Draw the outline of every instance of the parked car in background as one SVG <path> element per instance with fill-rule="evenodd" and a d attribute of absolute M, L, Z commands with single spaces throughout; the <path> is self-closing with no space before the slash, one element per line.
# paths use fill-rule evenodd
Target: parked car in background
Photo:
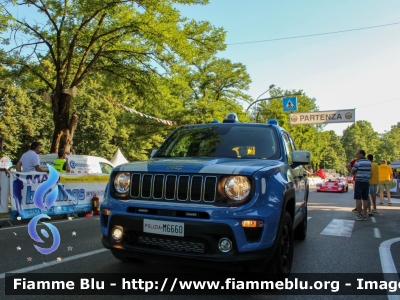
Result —
<path fill-rule="evenodd" d="M 343 178 L 328 179 L 316 185 L 316 191 L 319 192 L 348 192 L 348 183 L 346 179 L 347 178 L 341 177 Z"/>
<path fill-rule="evenodd" d="M 67 155 L 68 159 L 68 163 L 72 174 L 77 174 L 98 173 L 111 174 L 112 170 L 113 170 L 114 166 L 111 162 L 104 158 L 95 156 L 81 155 L 77 155 L 71 154 Z M 39 155 L 40 161 L 40 166 L 47 169 L 47 164 L 53 165 L 53 161 L 57 158 L 58 154 L 48 154 L 44 155 Z"/>

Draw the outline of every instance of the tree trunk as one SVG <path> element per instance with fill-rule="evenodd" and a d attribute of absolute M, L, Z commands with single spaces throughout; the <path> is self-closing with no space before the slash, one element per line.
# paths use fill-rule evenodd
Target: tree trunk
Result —
<path fill-rule="evenodd" d="M 78 122 L 78 116 L 76 112 L 73 112 L 69 122 L 68 129 L 64 131 L 62 137 L 61 135 L 59 149 L 63 149 L 64 151 L 68 153 L 72 153 L 73 151 L 72 149 L 74 132 L 77 126 Z"/>
<path fill-rule="evenodd" d="M 54 128 L 53 139 L 51 147 L 51 153 L 57 153 L 59 149 L 62 149 L 69 153 L 71 149 L 73 142 L 73 135 L 78 123 L 78 116 L 75 111 L 69 119 L 69 112 L 71 96 L 67 94 L 61 92 L 53 95 L 53 116 Z"/>

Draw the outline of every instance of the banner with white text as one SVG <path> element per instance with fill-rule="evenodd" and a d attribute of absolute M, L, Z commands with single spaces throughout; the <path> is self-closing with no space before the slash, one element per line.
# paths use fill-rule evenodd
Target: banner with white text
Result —
<path fill-rule="evenodd" d="M 109 179 L 110 174 L 87 174 L 81 175 L 63 174 L 61 173 L 58 181 L 46 194 L 43 198 L 52 190 L 57 189 L 58 193 L 55 203 L 46 211 L 43 211 L 34 205 L 34 195 L 37 188 L 48 179 L 48 174 L 40 172 L 23 173 L 21 172 L 11 172 L 10 181 L 10 188 L 12 208 L 11 215 L 11 219 L 14 220 L 19 218 L 24 219 L 29 219 L 42 213 L 49 215 L 58 215 L 92 211 L 92 199 L 94 195 L 98 196 L 101 203 L 104 197 L 104 191 Z"/>

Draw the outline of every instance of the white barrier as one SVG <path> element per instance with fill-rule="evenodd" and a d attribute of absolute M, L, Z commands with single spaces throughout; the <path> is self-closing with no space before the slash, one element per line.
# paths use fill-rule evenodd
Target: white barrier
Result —
<path fill-rule="evenodd" d="M 8 213 L 8 205 L 9 187 L 9 178 L 7 178 L 6 173 L 2 171 L 1 173 L 0 171 L 0 213 Z"/>
<path fill-rule="evenodd" d="M 104 195 L 104 191 L 109 179 L 110 174 L 94 174 L 74 175 L 65 173 L 61 173 L 57 182 L 45 193 L 43 201 L 45 204 L 46 198 L 50 191 L 57 190 L 57 194 L 55 202 L 45 211 L 38 208 L 34 203 L 34 197 L 36 189 L 43 183 L 47 181 L 49 175 L 47 173 L 37 172 L 26 173 L 20 172 L 11 172 L 9 183 L 11 198 L 12 209 L 11 214 L 11 220 L 15 220 L 19 217 L 22 219 L 28 219 L 33 217 L 42 213 L 49 215 L 54 215 L 67 214 L 92 211 L 92 199 L 95 194 L 99 197 L 99 201 L 102 202 Z"/>

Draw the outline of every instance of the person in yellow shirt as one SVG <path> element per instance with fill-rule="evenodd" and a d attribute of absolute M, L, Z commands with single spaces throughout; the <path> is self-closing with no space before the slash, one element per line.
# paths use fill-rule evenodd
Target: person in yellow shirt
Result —
<path fill-rule="evenodd" d="M 386 160 L 382 160 L 380 165 L 378 166 L 379 176 L 379 180 L 380 200 L 380 204 L 383 205 L 384 203 L 384 191 L 385 189 L 387 195 L 388 201 L 388 205 L 392 205 L 391 200 L 390 189 L 390 185 L 394 182 L 393 173 L 391 167 L 387 165 L 387 161 Z"/>
<path fill-rule="evenodd" d="M 367 158 L 371 163 L 371 172 L 369 190 L 370 188 L 370 203 L 368 209 L 371 216 L 373 212 L 377 212 L 376 205 L 376 196 L 378 192 L 379 180 L 379 170 L 378 165 L 374 162 L 373 161 L 373 155 L 368 153 Z M 371 202 L 372 204 L 372 212 L 371 209 Z"/>
<path fill-rule="evenodd" d="M 60 173 L 61 172 L 70 172 L 70 168 L 69 167 L 67 153 L 63 150 L 59 150 L 58 152 L 58 156 L 53 162 L 53 166 L 56 171 Z"/>

